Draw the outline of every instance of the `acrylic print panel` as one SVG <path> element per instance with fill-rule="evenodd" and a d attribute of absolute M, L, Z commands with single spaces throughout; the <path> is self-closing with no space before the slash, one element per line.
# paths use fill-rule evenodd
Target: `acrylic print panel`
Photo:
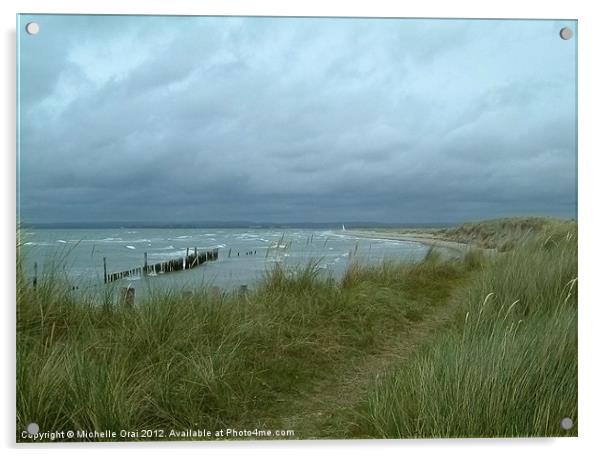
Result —
<path fill-rule="evenodd" d="M 18 21 L 18 201 L 16 441 L 23 442 L 80 441 L 218 440 L 562 436 L 577 435 L 577 375 L 576 20 L 518 20 L 20 15 Z"/>

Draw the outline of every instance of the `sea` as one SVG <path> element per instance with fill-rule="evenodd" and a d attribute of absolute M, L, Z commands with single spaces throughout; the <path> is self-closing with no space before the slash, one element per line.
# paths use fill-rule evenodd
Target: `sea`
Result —
<path fill-rule="evenodd" d="M 380 264 L 386 261 L 412 262 L 421 260 L 427 253 L 428 247 L 416 242 L 359 237 L 350 232 L 338 229 L 226 228 L 198 229 L 176 228 L 138 228 L 62 229 L 22 229 L 20 233 L 19 258 L 26 277 L 33 281 L 34 275 L 40 282 L 44 276 L 65 280 L 72 289 L 93 296 L 103 296 L 109 291 L 127 287 L 135 288 L 137 297 L 157 290 L 194 290 L 201 287 L 216 287 L 226 291 L 246 286 L 250 289 L 256 287 L 268 271 L 278 264 L 290 271 L 305 267 L 312 261 L 322 276 L 340 279 L 351 261 L 361 264 Z M 185 257 L 187 250 L 192 253 L 195 248 L 199 251 L 218 249 L 218 260 L 206 262 L 193 269 L 150 276 L 132 276 L 104 285 L 104 258 L 108 274 L 144 266 L 145 252 L 150 264 Z"/>

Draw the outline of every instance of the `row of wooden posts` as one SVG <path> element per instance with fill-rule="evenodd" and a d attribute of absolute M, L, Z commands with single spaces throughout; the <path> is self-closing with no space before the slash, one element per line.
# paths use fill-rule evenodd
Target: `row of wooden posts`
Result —
<path fill-rule="evenodd" d="M 104 284 L 109 283 L 132 276 L 145 276 L 149 274 L 159 274 L 191 269 L 196 267 L 207 261 L 218 260 L 218 249 L 200 252 L 195 246 L 193 251 L 189 248 L 186 249 L 186 254 L 183 258 L 178 258 L 162 262 L 150 264 L 148 262 L 148 256 L 146 252 L 144 254 L 144 266 L 114 273 L 107 273 L 107 268 L 106 257 L 103 257 L 104 277 Z"/>
<path fill-rule="evenodd" d="M 148 264 L 148 256 L 146 252 L 144 254 L 144 266 L 138 267 L 123 271 L 112 273 L 107 273 L 107 266 L 106 257 L 103 257 L 104 279 L 105 284 L 132 276 L 175 272 L 194 268 L 208 261 L 218 260 L 218 249 L 214 249 L 207 251 L 199 251 L 196 247 L 193 250 L 187 247 L 185 257 L 173 259 L 166 261 L 152 264 Z M 124 306 L 129 306 L 133 305 L 135 296 L 135 290 L 132 286 L 122 287 L 120 293 L 120 301 Z M 34 267 L 33 288 L 37 289 L 38 269 L 38 263 L 34 261 Z M 241 287 L 241 293 L 244 294 L 247 290 L 247 285 Z"/>

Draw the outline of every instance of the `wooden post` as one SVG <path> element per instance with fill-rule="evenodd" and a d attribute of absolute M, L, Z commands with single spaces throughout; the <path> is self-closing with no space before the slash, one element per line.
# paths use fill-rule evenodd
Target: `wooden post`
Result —
<path fill-rule="evenodd" d="M 189 254 L 189 248 L 186 249 L 186 254 L 184 262 L 183 268 L 185 271 L 188 267 L 189 268 L 188 262 Z"/>
<path fill-rule="evenodd" d="M 144 252 L 144 268 L 143 273 L 146 277 L 146 275 L 148 272 L 148 259 L 147 252 Z"/>
<path fill-rule="evenodd" d="M 104 276 L 104 282 L 106 285 L 107 281 L 107 274 L 106 261 L 106 257 L 103 257 Z"/>
<path fill-rule="evenodd" d="M 130 307 L 134 304 L 135 294 L 135 289 L 132 287 L 125 287 L 121 288 L 121 302 L 122 306 L 129 307 Z"/>
<path fill-rule="evenodd" d="M 33 284 L 33 288 L 36 289 L 37 285 L 37 278 L 38 266 L 37 262 L 34 262 L 34 273 Z"/>

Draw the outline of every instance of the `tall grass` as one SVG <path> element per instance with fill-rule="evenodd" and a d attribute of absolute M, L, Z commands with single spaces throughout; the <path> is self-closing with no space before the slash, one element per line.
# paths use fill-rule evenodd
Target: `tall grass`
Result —
<path fill-rule="evenodd" d="M 41 430 L 110 430 L 153 428 L 170 429 L 240 427 L 259 427 L 277 423 L 287 401 L 305 391 L 334 367 L 383 349 L 389 339 L 435 310 L 446 298 L 457 280 L 467 273 L 462 262 L 438 262 L 433 256 L 424 262 L 415 264 L 387 264 L 371 267 L 352 266 L 341 283 L 318 274 L 317 262 L 292 272 L 278 267 L 268 272 L 255 291 L 242 295 L 201 290 L 189 295 L 174 291 L 151 295 L 130 309 L 110 306 L 96 306 L 73 297 L 56 277 L 42 276 L 35 291 L 18 272 L 17 330 L 17 430 L 21 430 L 31 421 L 39 423 Z"/>
<path fill-rule="evenodd" d="M 438 236 L 487 249 L 495 249 L 500 252 L 507 252 L 542 234 L 566 225 L 567 220 L 539 217 L 513 217 L 474 222 L 468 222 L 456 227 L 436 230 L 433 232 Z"/>
<path fill-rule="evenodd" d="M 470 251 L 462 259 L 445 259 L 433 249 L 422 262 L 408 264 L 388 262 L 370 267 L 352 263 L 340 281 L 319 274 L 316 262 L 296 270 L 272 269 L 255 289 L 245 294 L 217 293 L 209 289 L 186 294 L 174 290 L 150 295 L 131 308 L 97 305 L 71 293 L 59 277 L 43 275 L 34 290 L 17 265 L 17 435 L 30 422 L 37 422 L 42 430 L 171 429 L 266 428 L 285 425 L 293 400 L 307 397 L 325 377 L 337 378 L 348 367 L 388 351 L 423 321 L 437 318 L 444 308 L 459 310 L 444 332 L 420 334 L 422 350 L 407 353 L 403 364 L 381 375 L 357 408 L 358 424 L 350 427 L 346 417 L 332 421 L 337 424 L 320 436 L 336 437 L 534 436 L 562 434 L 558 424 L 563 417 L 577 418 L 576 263 L 576 224 L 555 224 L 506 253 L 486 257 L 481 251 Z M 296 430 L 296 438 L 304 438 L 303 430 Z"/>
<path fill-rule="evenodd" d="M 492 260 L 490 265 L 480 271 L 458 298 L 460 307 L 456 326 L 376 384 L 366 401 L 362 434 L 383 437 L 467 437 L 576 435 L 577 428 L 567 431 L 560 429 L 560 422 L 565 416 L 577 420 L 577 250 L 576 224 L 565 224 L 552 227 L 513 250 Z"/>

